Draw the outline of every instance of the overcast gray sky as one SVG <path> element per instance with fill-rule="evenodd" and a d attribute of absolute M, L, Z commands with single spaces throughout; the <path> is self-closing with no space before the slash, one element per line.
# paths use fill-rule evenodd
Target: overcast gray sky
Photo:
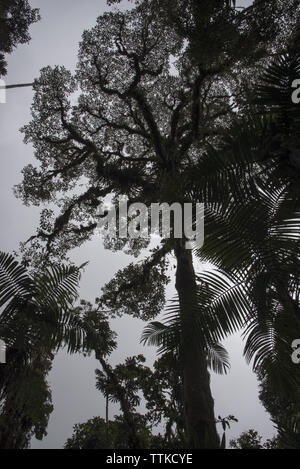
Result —
<path fill-rule="evenodd" d="M 31 27 L 32 41 L 27 45 L 20 46 L 8 59 L 8 75 L 6 79 L 7 84 L 13 83 L 30 82 L 39 75 L 39 70 L 46 65 L 64 65 L 72 71 L 76 65 L 77 49 L 83 30 L 93 26 L 97 17 L 108 9 L 104 0 L 30 0 L 31 6 L 40 8 L 42 20 Z M 0 145 L 1 165 L 0 184 L 1 206 L 1 250 L 11 252 L 17 249 L 20 241 L 24 241 L 35 232 L 38 220 L 39 208 L 25 207 L 14 197 L 12 187 L 21 180 L 21 169 L 30 162 L 34 163 L 33 149 L 23 143 L 23 136 L 18 130 L 30 120 L 30 106 L 33 95 L 31 88 L 8 90 L 6 104 L 0 104 Z M 49 376 L 55 409 L 50 419 L 47 437 L 41 442 L 33 441 L 32 448 L 61 448 L 66 440 L 72 433 L 72 428 L 75 423 L 83 422 L 94 416 L 105 416 L 105 401 L 95 388 L 95 376 L 94 371 L 98 366 L 95 358 L 85 358 L 79 355 L 71 356 L 62 351 L 55 359 L 53 369 Z M 268 416 L 259 402 L 257 395 L 257 380 L 242 356 L 242 344 L 239 335 L 234 335 L 225 344 L 230 352 L 231 370 L 227 376 L 212 375 L 212 389 L 215 400 L 216 415 L 226 416 L 233 413 L 239 420 L 228 433 L 228 437 L 233 437 L 250 428 L 254 428 L 266 438 L 273 436 L 274 430 Z M 111 279 L 115 272 L 130 262 L 131 258 L 123 254 L 115 254 L 103 249 L 100 238 L 95 238 L 90 242 L 73 252 L 72 257 L 76 263 L 90 261 L 81 282 L 81 297 L 93 301 L 104 284 Z M 110 359 L 112 364 L 122 362 L 127 356 L 142 353 L 147 357 L 147 364 L 151 365 L 155 357 L 155 349 L 141 346 L 138 342 L 145 323 L 126 317 L 112 321 L 112 329 L 118 332 L 118 350 L 114 352 Z M 173 284 L 168 291 L 169 297 L 173 297 L 174 289 Z M 110 412 L 111 416 L 118 410 L 115 406 Z M 249 3 L 240 1 L 241 6 Z"/>

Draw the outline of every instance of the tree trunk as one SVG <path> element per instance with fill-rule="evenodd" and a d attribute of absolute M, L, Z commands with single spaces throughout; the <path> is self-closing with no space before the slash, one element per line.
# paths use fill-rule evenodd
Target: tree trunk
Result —
<path fill-rule="evenodd" d="M 107 448 L 109 448 L 109 416 L 109 399 L 107 394 L 106 399 L 106 440 Z"/>
<path fill-rule="evenodd" d="M 217 433 L 214 412 L 214 403 L 210 388 L 210 377 L 207 368 L 207 361 L 205 349 L 201 343 L 201 338 L 195 334 L 195 320 L 196 316 L 199 312 L 195 313 L 196 295 L 196 281 L 191 250 L 185 249 L 185 239 L 176 240 L 175 254 L 177 259 L 176 286 L 179 297 L 182 333 L 182 343 L 184 374 L 184 404 L 186 424 L 189 444 L 191 448 L 210 449 L 215 449 L 219 448 L 219 438 Z"/>

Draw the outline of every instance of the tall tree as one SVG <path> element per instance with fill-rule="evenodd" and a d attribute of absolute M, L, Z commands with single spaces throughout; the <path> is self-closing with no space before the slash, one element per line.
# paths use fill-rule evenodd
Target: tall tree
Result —
<path fill-rule="evenodd" d="M 262 19 L 264 9 L 260 1 L 241 16 L 224 1 L 204 2 L 174 2 L 170 23 L 169 2 L 145 1 L 129 12 L 107 13 L 98 19 L 95 27 L 84 33 L 80 47 L 78 68 L 75 77 L 63 67 L 45 68 L 34 86 L 36 92 L 33 107 L 33 121 L 24 128 L 27 141 L 33 143 L 41 168 L 29 166 L 23 170 L 24 182 L 16 190 L 26 203 L 57 202 L 56 194 L 63 194 L 61 215 L 55 219 L 48 210 L 42 212 L 40 229 L 25 247 L 25 260 L 56 257 L 90 238 L 99 221 L 99 210 L 106 195 L 113 194 L 113 202 L 117 209 L 117 196 L 127 196 L 130 202 L 182 204 L 199 200 L 190 185 L 191 175 L 210 144 L 217 144 L 220 131 L 227 127 L 235 112 L 235 96 L 243 91 L 240 77 L 250 80 L 249 72 L 272 46 L 275 22 L 268 28 L 257 25 L 257 18 Z M 176 239 L 173 229 L 170 238 L 163 240 L 160 247 L 143 263 L 129 266 L 105 288 L 100 303 L 119 313 L 131 313 L 148 320 L 158 314 L 164 303 L 165 268 L 166 256 L 172 252 L 177 260 L 176 285 L 178 294 L 181 325 L 180 341 L 184 365 L 184 393 L 186 426 L 191 447 L 214 448 L 219 446 L 208 374 L 206 350 L 201 335 L 195 338 L 194 332 L 203 313 L 198 307 L 196 279 L 191 251 L 185 248 L 185 239 Z M 109 239 L 105 244 L 115 250 L 126 247 L 135 254 L 148 245 L 148 240 L 131 239 L 127 240 Z M 240 322 L 224 314 L 222 327 L 226 330 Z M 76 105 L 71 105 L 71 97 L 79 85 L 82 91 Z M 71 191 L 81 184 L 88 185 L 81 195 Z M 276 9 L 278 23 L 276 27 L 282 28 L 280 11 Z"/>

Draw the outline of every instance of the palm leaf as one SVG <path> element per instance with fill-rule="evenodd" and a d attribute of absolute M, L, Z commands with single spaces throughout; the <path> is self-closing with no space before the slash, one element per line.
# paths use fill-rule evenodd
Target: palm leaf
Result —
<path fill-rule="evenodd" d="M 1 314 L 0 335 L 7 345 L 16 348 L 24 353 L 35 353 L 36 350 L 45 349 L 56 351 L 63 346 L 67 346 L 68 352 L 72 353 L 81 350 L 92 350 L 99 338 L 95 331 L 89 330 L 87 325 L 75 311 L 72 305 L 77 296 L 77 291 L 80 278 L 80 270 L 86 265 L 84 264 L 78 268 L 73 266 L 51 266 L 42 273 L 36 273 L 30 276 L 24 267 L 18 263 L 12 255 L 0 253 L 0 305 L 5 306 Z"/>
<path fill-rule="evenodd" d="M 228 353 L 224 347 L 220 344 L 213 344 L 212 346 L 208 347 L 207 355 L 208 365 L 215 373 L 220 374 L 227 374 L 228 371 L 230 367 L 229 357 Z"/>
<path fill-rule="evenodd" d="M 17 262 L 13 256 L 0 251 L 0 307 L 13 298 L 17 296 L 23 298 L 25 298 L 30 290 L 32 283 L 29 277 L 25 268 Z"/>
<path fill-rule="evenodd" d="M 77 267 L 71 266 L 52 266 L 47 269 L 45 273 L 34 276 L 34 283 L 35 287 L 34 296 L 38 304 L 55 309 L 59 305 L 65 309 L 72 303 L 77 296 L 77 291 L 80 278 L 80 271 Z"/>

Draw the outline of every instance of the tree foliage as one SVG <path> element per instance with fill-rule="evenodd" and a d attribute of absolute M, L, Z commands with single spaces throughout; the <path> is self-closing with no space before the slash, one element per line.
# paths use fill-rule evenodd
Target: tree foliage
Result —
<path fill-rule="evenodd" d="M 96 373 L 97 380 L 96 385 L 99 390 L 113 402 L 119 402 L 122 410 L 126 407 L 126 411 L 133 417 L 131 422 L 127 422 L 127 426 L 134 424 L 136 416 L 140 418 L 137 410 L 143 397 L 147 411 L 144 416 L 145 422 L 151 429 L 157 427 L 158 424 L 163 424 L 165 428 L 164 438 L 167 443 L 172 445 L 180 440 L 183 445 L 184 421 L 183 398 L 183 369 L 179 357 L 171 353 L 164 355 L 155 362 L 152 370 L 148 367 L 144 365 L 145 359 L 142 355 L 127 358 L 124 364 L 119 364 L 113 369 L 104 365 L 103 371 L 97 370 Z M 124 421 L 126 424 L 126 418 L 124 415 Z M 128 427 L 127 431 L 129 434 L 130 430 Z"/>
<path fill-rule="evenodd" d="M 262 372 L 269 371 L 280 373 L 277 359 L 290 337 L 292 326 L 298 315 L 298 262 L 293 260 L 298 247 L 294 234 L 298 211 L 293 209 L 292 195 L 297 194 L 297 167 L 289 168 L 292 129 L 285 120 L 264 101 L 266 88 L 257 103 L 252 100 L 257 95 L 252 85 L 269 56 L 287 44 L 297 25 L 296 2 L 256 1 L 249 7 L 239 11 L 227 1 L 138 1 L 136 8 L 125 12 L 106 13 L 97 19 L 95 27 L 83 33 L 76 74 L 72 74 L 63 67 L 45 67 L 34 84 L 35 96 L 32 108 L 32 121 L 24 127 L 25 141 L 33 144 L 39 167 L 27 166 L 23 171 L 24 180 L 15 191 L 27 204 L 56 203 L 62 210 L 58 217 L 48 208 L 43 210 L 37 234 L 24 244 L 25 262 L 41 263 L 59 257 L 91 238 L 97 227 L 106 196 L 110 195 L 116 209 L 119 196 L 128 197 L 128 202 L 159 203 L 205 202 L 207 206 L 207 232 L 205 246 L 196 252 L 200 258 L 214 263 L 221 273 L 201 276 L 199 289 L 191 255 L 172 232 L 170 240 L 163 240 L 156 252 L 141 263 L 122 270 L 104 289 L 98 304 L 114 309 L 117 314 L 126 312 L 147 319 L 156 317 L 164 303 L 165 259 L 170 253 L 175 255 L 177 264 L 176 279 L 178 306 L 173 331 L 183 360 L 186 429 L 191 447 L 212 448 L 219 447 L 207 368 L 208 353 L 212 364 L 217 365 L 226 355 L 215 338 L 223 337 L 246 324 L 248 336 L 245 353 Z M 150 242 L 118 241 L 108 238 L 106 245 L 114 250 L 127 248 L 136 255 Z M 166 327 L 160 325 L 157 329 L 162 337 L 166 337 Z M 286 316 L 291 322 L 281 338 Z M 79 88 L 80 93 L 74 104 L 74 94 Z M 297 125 L 296 112 L 291 121 Z M 274 42 L 277 35 L 282 43 Z"/>
<path fill-rule="evenodd" d="M 122 412 L 120 416 L 115 416 L 113 421 L 105 421 L 100 418 L 95 418 L 83 424 L 75 425 L 73 437 L 66 442 L 65 449 L 121 448 L 137 449 L 144 448 L 175 448 L 186 444 L 184 433 L 183 391 L 182 366 L 177 357 L 170 353 L 163 356 L 155 362 L 153 370 L 144 365 L 145 359 L 142 355 L 127 358 L 124 363 L 113 368 L 106 361 L 101 358 L 102 371 L 96 369 L 96 387 L 110 401 L 119 404 Z M 143 398 L 146 411 L 143 415 L 138 410 Z M 163 433 L 156 434 L 152 433 L 160 424 L 164 429 Z"/>
<path fill-rule="evenodd" d="M 0 365 L 0 449 L 25 449 L 29 447 L 31 439 L 34 435 L 38 440 L 42 440 L 47 434 L 48 420 L 53 409 L 51 391 L 47 380 L 47 376 L 51 368 L 52 356 L 47 355 L 41 356 L 37 355 L 28 362 L 20 351 L 15 349 L 8 349 L 6 355 L 7 365 Z"/>
<path fill-rule="evenodd" d="M 259 397 L 266 410 L 269 413 L 277 431 L 277 447 L 283 449 L 299 449 L 300 444 L 299 393 L 299 385 L 291 387 L 284 393 L 278 391 L 275 381 L 271 377 L 267 376 L 260 383 Z M 297 365 L 294 365 L 293 373 L 299 376 L 299 371 Z"/>
<path fill-rule="evenodd" d="M 5 54 L 10 54 L 16 48 L 18 44 L 23 44 L 30 41 L 29 29 L 30 25 L 40 19 L 39 10 L 31 8 L 28 0 L 1 0 L 0 11 L 0 76 L 6 75 L 7 71 L 5 59 Z"/>
<path fill-rule="evenodd" d="M 263 444 L 262 438 L 257 431 L 251 429 L 248 431 L 243 433 L 236 439 L 232 439 L 230 442 L 230 448 L 235 449 L 278 449 L 278 443 L 276 438 L 266 440 Z"/>
<path fill-rule="evenodd" d="M 99 417 L 95 417 L 84 423 L 74 425 L 73 434 L 65 443 L 64 448 L 69 450 L 82 449 L 132 449 L 128 446 L 127 431 L 127 427 L 124 423 L 122 416 L 116 416 L 114 420 L 107 422 L 103 419 Z M 147 449 L 160 449 L 160 437 L 153 436 L 145 423 L 141 418 L 139 424 L 139 432 L 144 443 L 143 447 Z"/>
<path fill-rule="evenodd" d="M 77 291 L 81 270 L 73 266 L 53 266 L 44 271 L 29 273 L 23 265 L 18 263 L 12 255 L 0 252 L 0 306 L 2 310 L 0 316 L 0 338 L 6 345 L 6 363 L 0 365 L 0 447 L 4 449 L 16 449 L 27 448 L 33 435 L 40 440 L 45 436 L 49 417 L 53 409 L 50 389 L 46 379 L 55 355 L 60 348 L 66 347 L 69 353 L 79 352 L 90 353 L 105 356 L 115 348 L 115 336 L 110 329 L 105 316 L 96 310 L 88 303 L 82 301 L 80 305 L 75 307 L 73 303 L 77 296 Z"/>

